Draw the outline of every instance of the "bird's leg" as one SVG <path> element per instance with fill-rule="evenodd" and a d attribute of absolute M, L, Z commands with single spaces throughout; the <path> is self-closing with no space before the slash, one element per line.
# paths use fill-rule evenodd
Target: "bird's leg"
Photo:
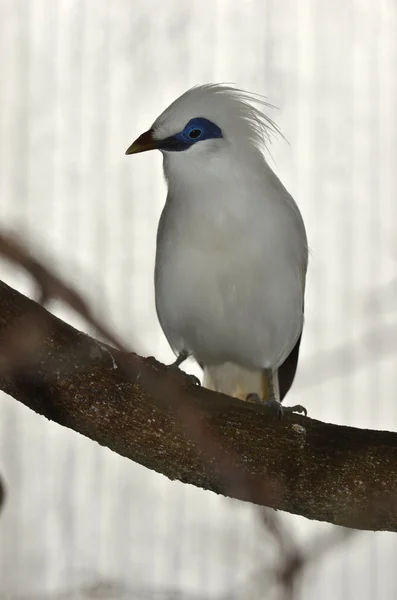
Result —
<path fill-rule="evenodd" d="M 258 394 L 250 394 L 247 396 L 247 400 L 253 401 L 261 404 L 268 408 L 276 414 L 280 420 L 284 414 L 297 412 L 302 413 L 307 417 L 307 411 L 304 407 L 300 405 L 296 405 L 291 407 L 283 407 L 276 397 L 275 392 L 273 376 L 273 369 L 265 369 L 264 372 L 267 381 L 268 393 L 268 399 L 264 400 L 260 398 Z"/>
<path fill-rule="evenodd" d="M 185 350 L 183 350 L 183 351 L 179 353 L 175 361 L 168 366 L 171 368 L 179 368 L 182 363 L 187 360 L 187 359 L 189 355 L 187 351 Z"/>
<path fill-rule="evenodd" d="M 176 359 L 173 363 L 170 364 L 168 368 L 180 370 L 180 365 L 189 357 L 189 353 L 185 350 L 182 350 L 178 355 Z M 185 374 L 187 378 L 189 378 L 192 384 L 199 386 L 201 385 L 200 380 L 194 375 L 189 374 Z"/>
<path fill-rule="evenodd" d="M 283 409 L 281 403 L 277 400 L 274 387 L 273 370 L 269 368 L 264 370 L 264 373 L 267 381 L 268 393 L 268 400 L 262 400 L 262 402 L 266 407 L 275 412 L 279 419 L 282 419 Z"/>

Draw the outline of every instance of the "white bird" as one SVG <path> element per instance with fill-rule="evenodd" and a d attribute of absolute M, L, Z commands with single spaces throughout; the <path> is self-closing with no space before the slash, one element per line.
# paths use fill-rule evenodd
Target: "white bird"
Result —
<path fill-rule="evenodd" d="M 260 97 L 224 84 L 207 84 L 190 89 L 171 104 L 155 121 L 150 129 L 139 137 L 126 151 L 128 155 L 157 148 L 162 152 L 164 173 L 168 186 L 168 194 L 158 227 L 155 275 L 156 308 L 161 326 L 177 357 L 178 366 L 190 355 L 204 368 L 204 386 L 244 399 L 249 397 L 266 401 L 281 411 L 280 402 L 288 391 L 295 376 L 304 317 L 303 310 L 308 251 L 305 227 L 297 205 L 266 161 L 264 153 L 269 136 L 279 129 L 260 109 L 265 103 Z M 300 405 L 287 410 L 305 411 Z"/>

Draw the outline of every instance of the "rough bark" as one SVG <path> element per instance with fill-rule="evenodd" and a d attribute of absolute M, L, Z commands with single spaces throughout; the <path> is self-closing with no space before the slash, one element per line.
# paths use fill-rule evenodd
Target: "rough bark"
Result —
<path fill-rule="evenodd" d="M 296 415 L 285 417 L 280 423 L 261 406 L 243 402 L 198 387 L 184 374 L 165 367 L 156 361 L 114 350 L 70 326 L 15 290 L 0 282 L 0 388 L 36 412 L 91 439 L 136 462 L 169 477 L 229 496 L 335 524 L 370 530 L 397 531 L 397 434 L 332 425 Z"/>

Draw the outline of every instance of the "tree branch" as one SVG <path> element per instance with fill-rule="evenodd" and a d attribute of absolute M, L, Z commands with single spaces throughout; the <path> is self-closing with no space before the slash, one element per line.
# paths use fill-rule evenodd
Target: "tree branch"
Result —
<path fill-rule="evenodd" d="M 153 359 L 146 359 L 110 348 L 65 323 L 28 298 L 0 282 L 0 388 L 31 409 L 108 447 L 117 453 L 168 477 L 222 494 L 291 512 L 309 518 L 362 529 L 397 531 L 397 434 L 327 424 L 296 415 L 276 422 L 263 408 L 197 387 L 183 373 L 168 369 Z"/>

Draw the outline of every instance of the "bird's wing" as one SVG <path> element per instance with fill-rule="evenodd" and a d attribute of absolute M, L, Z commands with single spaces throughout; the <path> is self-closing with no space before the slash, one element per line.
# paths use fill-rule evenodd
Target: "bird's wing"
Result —
<path fill-rule="evenodd" d="M 288 392 L 291 387 L 295 377 L 298 362 L 302 333 L 301 333 L 294 347 L 282 365 L 278 368 L 278 377 L 280 396 L 280 401 L 282 401 Z"/>

